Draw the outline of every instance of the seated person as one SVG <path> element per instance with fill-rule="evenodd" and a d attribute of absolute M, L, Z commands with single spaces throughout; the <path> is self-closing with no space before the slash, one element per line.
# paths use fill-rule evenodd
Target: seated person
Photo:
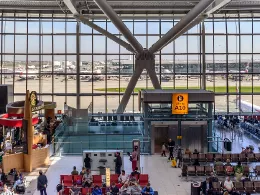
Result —
<path fill-rule="evenodd" d="M 102 191 L 99 186 L 96 185 L 93 189 L 92 194 L 93 195 L 102 195 Z"/>
<path fill-rule="evenodd" d="M 131 178 L 133 178 L 133 177 L 137 179 L 135 180 L 139 180 L 140 174 L 140 172 L 138 172 L 138 167 L 137 167 L 134 169 L 136 170 L 131 173 Z"/>
<path fill-rule="evenodd" d="M 244 170 L 242 164 L 241 166 L 241 162 L 239 160 L 238 163 L 235 167 L 234 169 L 235 173 L 236 181 L 238 181 L 238 183 L 241 179 L 243 175 Z"/>
<path fill-rule="evenodd" d="M 213 189 L 212 180 L 211 182 L 210 178 L 206 178 L 206 179 L 203 183 L 202 181 L 201 188 L 204 195 L 208 195 L 213 193 Z"/>
<path fill-rule="evenodd" d="M 125 170 L 122 170 L 120 176 L 118 178 L 118 182 L 123 185 L 127 182 L 128 182 L 129 178 L 129 174 L 128 176 L 125 172 Z"/>
<path fill-rule="evenodd" d="M 197 159 L 196 158 L 193 164 L 193 166 L 200 166 L 199 160 Z"/>
<path fill-rule="evenodd" d="M 244 182 L 249 181 L 251 181 L 251 179 L 250 179 L 248 174 L 246 174 L 242 181 Z"/>
<path fill-rule="evenodd" d="M 193 154 L 199 154 L 198 150 L 196 149 L 195 148 Z"/>
<path fill-rule="evenodd" d="M 231 164 L 229 159 L 227 159 L 226 164 L 224 166 L 225 171 L 226 175 L 232 175 L 234 170 L 232 165 Z"/>
<path fill-rule="evenodd" d="M 224 184 L 224 195 L 226 191 L 228 194 L 232 194 L 233 192 L 233 190 L 234 186 L 232 181 L 231 181 L 229 176 L 228 176 L 225 181 Z"/>
<path fill-rule="evenodd" d="M 142 190 L 139 184 L 135 181 L 130 181 L 130 186 L 129 186 L 131 194 L 132 195 L 141 195 Z"/>
<path fill-rule="evenodd" d="M 128 183 L 126 182 L 120 189 L 119 191 L 120 195 L 127 195 L 131 194 L 131 193 Z"/>
<path fill-rule="evenodd" d="M 13 186 L 12 190 L 15 191 L 16 190 L 16 186 L 22 184 L 23 182 L 23 178 L 22 174 L 18 171 L 17 173 L 17 177 Z"/>
<path fill-rule="evenodd" d="M 5 174 L 5 172 L 4 174 L 1 168 L 0 169 L 0 183 L 5 183 L 5 182 L 7 178 Z"/>
<path fill-rule="evenodd" d="M 3 189 L 3 193 L 2 191 L 1 195 L 13 195 L 13 194 L 8 188 L 6 184 L 4 184 Z"/>
<path fill-rule="evenodd" d="M 111 195 L 118 195 L 119 193 L 119 188 L 117 187 L 115 182 L 113 182 L 109 190 Z"/>
<path fill-rule="evenodd" d="M 222 163 L 221 159 L 216 159 L 216 161 L 214 165 L 214 167 L 219 166 L 223 166 L 223 161 Z"/>
<path fill-rule="evenodd" d="M 92 185 L 93 180 L 90 169 L 87 169 L 85 174 L 83 175 L 82 180 L 82 186 L 85 187 L 91 187 Z"/>
<path fill-rule="evenodd" d="M 149 195 L 154 195 L 154 192 L 152 188 L 150 187 L 150 183 L 149 183 L 145 186 L 147 187 L 144 187 L 142 191 L 142 195 L 151 194 Z"/>
<path fill-rule="evenodd" d="M 74 166 L 73 168 L 73 172 L 72 170 L 71 175 L 78 175 L 79 174 L 77 170 L 76 171 L 76 166 Z"/>
<path fill-rule="evenodd" d="M 209 180 L 212 182 L 218 182 L 220 180 L 215 176 L 214 172 L 211 172 L 210 175 Z"/>
<path fill-rule="evenodd" d="M 187 147 L 184 154 L 186 154 L 190 155 L 191 153 L 191 152 Z"/>
<path fill-rule="evenodd" d="M 76 183 L 74 183 L 72 187 L 72 189 L 71 187 L 69 191 L 71 195 L 77 195 L 81 194 L 81 192 L 80 188 L 78 188 Z"/>
<path fill-rule="evenodd" d="M 82 167 L 82 172 L 81 170 L 80 175 L 84 176 L 82 175 L 84 175 L 86 171 L 85 167 Z"/>

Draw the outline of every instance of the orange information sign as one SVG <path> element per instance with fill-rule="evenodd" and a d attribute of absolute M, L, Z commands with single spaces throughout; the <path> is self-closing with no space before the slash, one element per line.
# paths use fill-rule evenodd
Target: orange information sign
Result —
<path fill-rule="evenodd" d="M 172 94 L 172 114 L 188 114 L 188 94 Z"/>

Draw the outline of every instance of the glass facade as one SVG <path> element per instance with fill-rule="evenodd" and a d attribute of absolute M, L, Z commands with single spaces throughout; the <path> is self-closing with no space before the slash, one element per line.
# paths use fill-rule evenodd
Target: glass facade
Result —
<path fill-rule="evenodd" d="M 64 102 L 73 107 L 86 108 L 92 103 L 92 113 L 104 112 L 114 113 L 119 104 L 133 71 L 134 65 L 134 56 L 124 48 L 87 26 L 66 15 L 19 13 L 2 13 L 0 21 L 1 63 L 1 69 L 0 80 L 1 84 L 12 84 L 14 88 L 15 101 L 24 100 L 26 89 L 37 91 L 43 101 L 56 101 L 58 109 L 63 109 Z M 214 109 L 218 112 L 254 112 L 254 105 L 259 104 L 260 96 L 260 19 L 255 15 L 248 17 L 239 14 L 231 16 L 215 15 L 204 22 L 205 32 L 206 88 L 216 93 Z M 163 88 L 188 89 L 201 88 L 202 68 L 203 61 L 202 50 L 202 24 L 199 24 L 171 43 L 156 54 L 156 72 Z M 144 48 L 148 48 L 153 44 L 179 21 L 162 19 L 154 20 L 139 20 L 124 20 L 124 22 Z M 126 108 L 126 112 L 138 112 L 138 90 L 142 88 L 152 88 L 152 84 L 147 74 L 143 72 Z M 119 37 L 123 40 L 126 40 L 109 20 L 94 20 L 94 23 Z"/>

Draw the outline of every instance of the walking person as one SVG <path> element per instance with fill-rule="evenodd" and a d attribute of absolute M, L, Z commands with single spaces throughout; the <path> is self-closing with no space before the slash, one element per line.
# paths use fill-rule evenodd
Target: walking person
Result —
<path fill-rule="evenodd" d="M 162 146 L 162 151 L 161 155 L 162 157 L 166 157 L 166 147 L 164 142 Z"/>
<path fill-rule="evenodd" d="M 41 170 L 39 172 L 39 176 L 37 180 L 37 190 L 40 191 L 40 195 L 47 195 L 47 194 L 46 190 L 48 181 L 46 176 L 43 174 Z"/>
<path fill-rule="evenodd" d="M 116 152 L 115 167 L 115 173 L 119 175 L 121 174 L 122 159 L 119 152 Z"/>
<path fill-rule="evenodd" d="M 175 144 L 175 142 L 170 138 L 168 142 L 169 157 L 168 160 L 170 160 L 168 161 L 173 160 L 174 156 L 173 158 L 173 151 Z"/>

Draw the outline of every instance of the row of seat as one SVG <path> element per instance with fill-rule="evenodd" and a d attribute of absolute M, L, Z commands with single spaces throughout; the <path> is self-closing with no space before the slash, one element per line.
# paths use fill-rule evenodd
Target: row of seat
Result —
<path fill-rule="evenodd" d="M 81 188 L 81 195 L 88 195 L 92 193 L 93 189 L 94 188 Z M 70 188 L 64 188 L 64 190 L 62 194 L 65 195 L 70 195 L 70 191 L 69 193 Z M 102 193 L 103 195 L 107 194 L 107 189 L 105 188 L 100 188 L 102 189 Z"/>
<path fill-rule="evenodd" d="M 260 193 L 260 181 L 245 181 L 243 182 L 233 182 L 234 186 L 234 187 L 233 191 L 241 193 L 248 193 L 246 192 L 253 193 Z M 215 192 L 222 192 L 224 187 L 224 182 L 212 182 L 213 190 Z"/>
<path fill-rule="evenodd" d="M 82 185 L 82 175 L 60 175 L 60 183 L 65 187 L 70 187 L 74 184 L 72 183 L 77 183 L 77 184 L 80 188 Z M 149 177 L 148 174 L 140 174 L 138 179 L 136 175 L 136 179 L 139 180 L 139 183 L 141 187 L 143 187 L 147 185 L 149 181 Z M 101 187 L 104 182 L 102 180 L 102 176 L 100 175 L 94 175 L 92 176 L 93 180 L 93 186 L 97 185 Z M 116 174 L 111 174 L 110 177 L 110 183 L 111 185 L 114 181 L 117 185 L 118 181 L 118 175 Z"/>
<path fill-rule="evenodd" d="M 225 167 L 223 166 L 216 166 L 215 168 L 212 166 L 187 166 L 187 169 L 182 169 L 182 175 L 193 176 L 208 176 L 214 171 L 216 175 L 220 176 L 224 176 L 227 175 L 225 171 Z M 249 175 L 250 171 L 250 170 L 249 166 L 245 165 L 243 165 L 243 170 L 244 170 L 243 174 L 245 175 Z M 259 175 L 260 173 L 260 166 L 256 166 L 255 170 L 254 170 L 256 175 Z M 234 175 L 234 170 L 233 172 L 229 172 L 228 176 L 229 175 Z"/>
<path fill-rule="evenodd" d="M 199 154 L 184 154 L 182 158 L 182 161 L 185 163 L 189 163 L 196 160 L 197 158 L 199 161 L 200 162 L 213 162 L 217 160 L 223 161 L 224 162 L 228 159 L 232 162 L 239 162 L 237 161 L 244 162 L 260 162 L 260 153 L 248 153 L 250 154 L 243 153 L 237 154 L 239 153 L 233 154 L 216 154 L 208 153 L 204 154 L 203 153 Z"/>

